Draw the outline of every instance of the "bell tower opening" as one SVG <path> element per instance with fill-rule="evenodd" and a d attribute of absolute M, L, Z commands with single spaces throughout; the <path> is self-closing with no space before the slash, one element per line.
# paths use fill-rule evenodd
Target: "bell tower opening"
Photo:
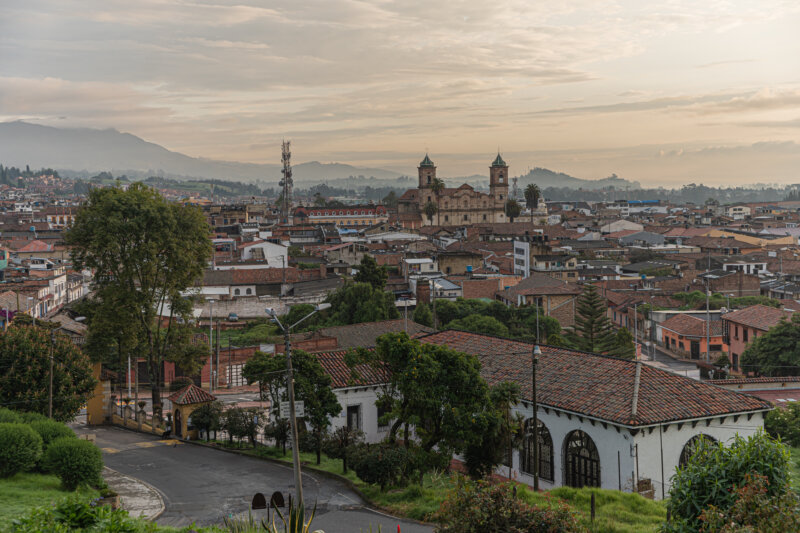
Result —
<path fill-rule="evenodd" d="M 431 186 L 436 177 L 436 167 L 426 152 L 425 157 L 418 166 L 419 188 L 426 188 Z"/>

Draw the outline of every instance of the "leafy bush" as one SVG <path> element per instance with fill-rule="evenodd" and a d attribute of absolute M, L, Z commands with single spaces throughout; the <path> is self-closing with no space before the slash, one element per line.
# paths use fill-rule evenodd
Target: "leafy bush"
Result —
<path fill-rule="evenodd" d="M 18 415 L 22 423 L 31 424 L 32 422 L 44 420 L 52 420 L 44 415 L 40 413 L 34 412 L 17 412 Z"/>
<path fill-rule="evenodd" d="M 277 447 L 281 447 L 284 455 L 286 454 L 286 446 L 291 434 L 291 425 L 288 419 L 274 417 L 270 423 L 264 428 L 264 436 L 267 438 L 272 439 Z"/>
<path fill-rule="evenodd" d="M 90 503 L 74 499 L 68 499 L 59 503 L 53 508 L 37 508 L 11 522 L 11 531 L 18 533 L 65 533 L 73 531 L 90 531 L 114 533 L 130 533 L 142 530 L 141 522 L 128 516 L 128 512 L 123 510 L 112 510 L 110 506 L 97 506 L 94 501 Z M 146 530 L 157 531 L 155 527 Z"/>
<path fill-rule="evenodd" d="M 51 442 L 59 438 L 64 437 L 76 438 L 75 433 L 67 426 L 65 424 L 48 419 L 41 420 L 36 420 L 30 423 L 30 427 L 40 435 L 42 439 L 45 450 Z"/>
<path fill-rule="evenodd" d="M 30 469 L 35 466 L 42 453 L 42 439 L 32 428 L 25 424 L 13 423 L 0 423 L 0 478 L 6 478 L 14 475 L 19 472 Z"/>
<path fill-rule="evenodd" d="M 364 438 L 364 434 L 359 430 L 343 426 L 333 431 L 326 440 L 324 444 L 324 451 L 328 456 L 333 458 L 342 459 L 343 463 L 343 473 L 347 473 L 348 469 L 348 458 L 352 453 L 353 447 L 363 442 Z"/>
<path fill-rule="evenodd" d="M 487 481 L 469 481 L 460 476 L 439 509 L 437 520 L 440 525 L 436 528 L 437 533 L 525 533 L 530 532 L 569 533 L 586 531 L 578 522 L 576 517 L 566 504 L 554 504 L 548 507 L 538 507 L 527 504 L 516 496 L 513 482 L 494 484 Z"/>
<path fill-rule="evenodd" d="M 687 532 L 700 530 L 700 513 L 711 505 L 722 512 L 726 512 L 734 505 L 737 495 L 736 490 L 745 485 L 749 474 L 757 474 L 765 476 L 768 482 L 767 493 L 771 498 L 785 493 L 789 486 L 788 453 L 784 446 L 776 442 L 762 431 L 746 439 L 737 436 L 729 446 L 703 439 L 699 441 L 686 466 L 678 469 L 672 480 L 668 505 L 673 520 L 661 529 L 666 532 Z"/>
<path fill-rule="evenodd" d="M 767 432 L 774 438 L 779 438 L 784 442 L 792 446 L 796 447 L 800 446 L 800 404 L 796 403 L 790 403 L 784 407 L 773 409 L 767 416 L 765 420 L 764 426 Z"/>
<path fill-rule="evenodd" d="M 230 408 L 222 414 L 221 427 L 228 432 L 231 443 L 234 438 L 241 439 L 247 438 L 252 445 L 255 446 L 255 439 L 259 429 L 257 418 L 260 410 L 252 408 Z"/>
<path fill-rule="evenodd" d="M 103 467 L 102 455 L 100 450 L 91 442 L 68 437 L 61 437 L 52 442 L 45 453 L 44 464 L 46 469 L 59 477 L 65 489 L 72 491 L 84 484 L 94 484 L 100 482 L 100 473 Z"/>
<path fill-rule="evenodd" d="M 386 445 L 362 446 L 355 449 L 351 459 L 352 465 L 359 479 L 367 483 L 380 485 L 382 492 L 387 486 L 396 482 L 400 475 L 407 459 L 406 449 L 395 445 L 384 444 Z"/>
<path fill-rule="evenodd" d="M 747 474 L 744 486 L 736 490 L 736 500 L 729 510 L 720 510 L 713 506 L 703 511 L 700 518 L 703 523 L 702 531 L 709 533 L 757 532 L 762 533 L 781 533 L 795 531 L 800 531 L 800 513 L 798 509 L 800 502 L 798 495 L 791 491 L 787 491 L 783 494 L 776 497 L 769 497 L 767 493 L 769 484 L 765 476 Z"/>
<path fill-rule="evenodd" d="M 183 376 L 174 379 L 170 384 L 169 389 L 172 393 L 180 390 L 189 385 L 193 384 L 195 382 L 191 378 Z"/>
<path fill-rule="evenodd" d="M 208 440 L 210 431 L 216 432 L 221 428 L 222 424 L 223 403 L 219 400 L 202 405 L 191 413 L 192 424 L 200 430 L 206 431 L 206 440 Z"/>
<path fill-rule="evenodd" d="M 22 423 L 23 421 L 19 414 L 14 411 L 4 408 L 0 407 L 0 423 Z"/>

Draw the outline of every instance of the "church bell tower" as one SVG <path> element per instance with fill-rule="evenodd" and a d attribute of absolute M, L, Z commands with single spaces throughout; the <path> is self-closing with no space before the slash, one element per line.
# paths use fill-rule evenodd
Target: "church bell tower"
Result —
<path fill-rule="evenodd" d="M 508 198 L 509 183 L 508 166 L 498 152 L 497 156 L 490 166 L 490 194 L 497 201 L 505 202 Z"/>

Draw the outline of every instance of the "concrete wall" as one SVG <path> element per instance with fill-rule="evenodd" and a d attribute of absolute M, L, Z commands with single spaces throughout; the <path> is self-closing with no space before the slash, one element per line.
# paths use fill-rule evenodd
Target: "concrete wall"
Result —
<path fill-rule="evenodd" d="M 737 434 L 744 437 L 750 436 L 763 426 L 763 413 L 757 413 L 748 420 L 748 415 L 731 416 L 708 419 L 709 423 L 705 420 L 680 424 L 665 424 L 659 429 L 641 431 L 631 441 L 637 445 L 638 455 L 639 479 L 652 479 L 656 499 L 662 499 L 670 490 L 670 480 L 673 476 L 678 465 L 681 453 L 686 443 L 694 436 L 704 434 L 722 442 L 727 442 L 733 439 Z M 662 450 L 663 452 L 663 485 L 662 482 Z"/>
<path fill-rule="evenodd" d="M 338 416 L 332 418 L 332 430 L 347 426 L 347 420 L 346 415 L 348 406 L 360 406 L 361 412 L 361 429 L 364 433 L 365 441 L 369 443 L 374 443 L 379 442 L 387 436 L 390 425 L 388 424 L 384 427 L 378 427 L 378 411 L 375 404 L 377 397 L 377 389 L 373 387 L 357 387 L 353 388 L 335 389 L 334 391 L 341 406 L 342 410 Z"/>
<path fill-rule="evenodd" d="M 224 319 L 231 313 L 236 313 L 240 319 L 266 317 L 265 308 L 270 307 L 276 309 L 279 314 L 285 314 L 291 306 L 303 303 L 316 304 L 322 302 L 327 295 L 326 291 L 313 294 L 281 298 L 274 296 L 252 297 L 241 297 L 231 300 L 220 300 L 215 302 L 213 306 L 213 317 Z M 204 302 L 198 302 L 195 306 L 195 311 L 202 311 L 201 316 L 207 319 L 209 305 Z"/>

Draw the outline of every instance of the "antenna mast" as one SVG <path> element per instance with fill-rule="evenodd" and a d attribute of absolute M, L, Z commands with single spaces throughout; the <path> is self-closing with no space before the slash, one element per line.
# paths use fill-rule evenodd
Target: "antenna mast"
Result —
<path fill-rule="evenodd" d="M 511 196 L 515 201 L 518 197 L 518 187 L 517 183 L 519 178 L 515 176 L 512 180 L 513 184 L 512 189 L 512 196 Z"/>
<path fill-rule="evenodd" d="M 290 141 L 282 141 L 282 154 L 281 158 L 283 165 L 282 173 L 283 177 L 279 184 L 283 189 L 282 193 L 281 220 L 284 223 L 288 223 L 290 211 L 292 203 L 292 190 L 293 182 L 292 178 Z"/>

